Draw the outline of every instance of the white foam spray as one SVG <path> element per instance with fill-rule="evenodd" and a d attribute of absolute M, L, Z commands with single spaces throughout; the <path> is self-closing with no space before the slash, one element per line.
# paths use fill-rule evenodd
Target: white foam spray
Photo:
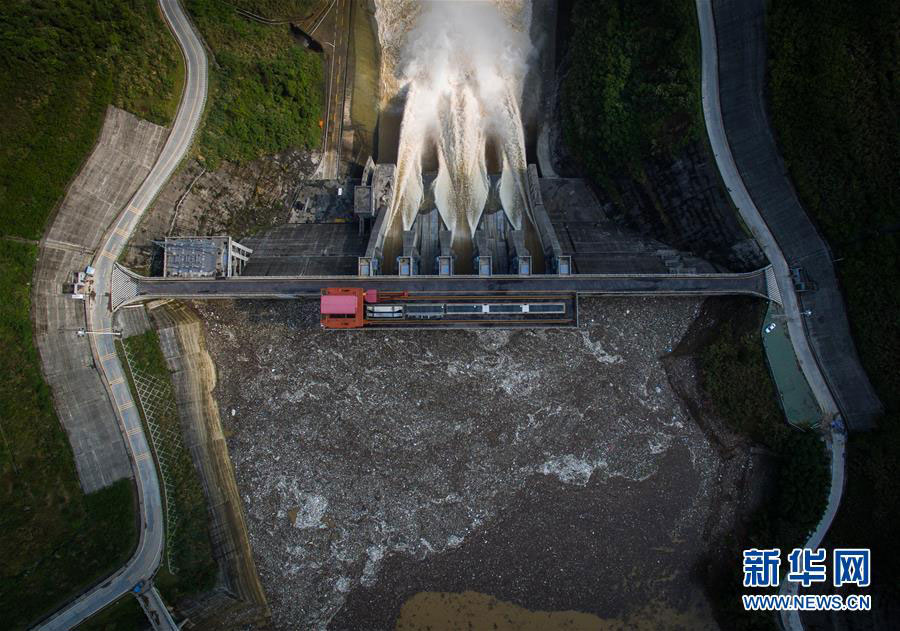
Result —
<path fill-rule="evenodd" d="M 424 197 L 422 173 L 424 154 L 435 153 L 438 161 L 438 174 L 434 184 L 434 201 L 447 228 L 453 233 L 455 242 L 470 240 L 479 222 L 490 191 L 484 147 L 491 141 L 499 148 L 502 167 L 500 188 L 502 205 L 513 227 L 520 228 L 527 209 L 524 182 L 526 163 L 524 138 L 519 103 L 532 49 L 528 34 L 531 16 L 531 0 L 504 0 L 411 2 L 398 0 L 377 0 L 376 11 L 382 48 L 382 104 L 406 91 L 398 152 L 396 195 L 391 212 L 401 217 L 404 231 L 411 229 Z"/>

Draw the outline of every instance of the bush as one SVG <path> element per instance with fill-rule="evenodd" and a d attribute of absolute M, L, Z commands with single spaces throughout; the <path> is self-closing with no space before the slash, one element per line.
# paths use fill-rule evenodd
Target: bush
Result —
<path fill-rule="evenodd" d="M 739 313 L 748 314 L 749 318 L 736 316 L 720 323 L 714 337 L 701 353 L 701 375 L 704 389 L 714 402 L 717 413 L 737 432 L 772 449 L 776 449 L 784 436 L 789 431 L 777 402 L 777 392 L 769 374 L 757 324 L 761 322 L 763 310 L 760 305 L 747 303 Z"/>
<path fill-rule="evenodd" d="M 190 0 L 187 5 L 215 56 L 216 65 L 212 66 L 213 80 L 207 121 L 200 136 L 199 151 L 209 168 L 216 168 L 222 160 L 243 163 L 290 148 L 311 149 L 318 147 L 321 137 L 319 125 L 322 107 L 322 58 L 304 48 L 291 35 L 288 25 L 267 26 L 241 18 L 230 5 L 214 0 Z M 259 7 L 246 3 L 250 9 L 268 16 L 269 5 Z"/>
<path fill-rule="evenodd" d="M 788 426 L 777 401 L 777 394 L 766 364 L 760 333 L 765 307 L 757 301 L 749 299 L 728 299 L 727 307 L 720 310 L 729 317 L 719 321 L 699 355 L 702 386 L 712 401 L 716 412 L 733 430 L 770 450 L 777 459 L 778 465 L 774 491 L 743 527 L 726 542 L 724 556 L 730 560 L 709 567 L 706 580 L 717 618 L 724 627 L 744 631 L 775 628 L 772 615 L 743 611 L 739 594 L 745 593 L 739 560 L 742 549 L 751 547 L 766 548 L 779 547 L 783 552 L 802 545 L 808 534 L 818 523 L 826 506 L 830 477 L 823 443 L 815 433 L 798 431 Z"/>
<path fill-rule="evenodd" d="M 166 570 L 161 573 L 159 583 L 165 597 L 175 604 L 183 596 L 200 592 L 212 586 L 217 570 L 213 557 L 208 525 L 208 510 L 200 479 L 189 452 L 182 442 L 173 438 L 183 433 L 176 407 L 172 405 L 155 407 L 153 420 L 161 430 L 153 446 L 164 450 L 166 454 L 165 482 L 174 495 L 168 499 L 174 500 L 174 534 L 167 532 L 167 557 L 177 573 L 173 575 Z M 162 400 L 175 401 L 171 378 L 157 333 L 151 330 L 123 341 L 128 350 L 130 362 L 123 356 L 121 361 L 129 366 L 135 400 L 140 401 L 142 417 L 147 423 L 145 403 L 134 390 L 132 369 L 143 376 L 155 379 L 161 388 Z M 169 567 L 165 562 L 163 568 Z"/>
<path fill-rule="evenodd" d="M 567 145 L 590 176 L 599 181 L 612 177 L 624 167 L 636 174 L 643 160 L 671 155 L 699 136 L 699 61 L 694 3 L 690 0 L 650 0 L 639 2 L 624 0 L 578 0 L 572 12 L 573 33 L 569 53 L 570 68 L 564 80 L 562 95 L 564 137 Z"/>
<path fill-rule="evenodd" d="M 0 232 L 28 238 L 39 238 L 48 215 L 91 148 L 99 132 L 106 106 L 111 103 L 163 125 L 173 116 L 180 94 L 178 84 L 180 57 L 177 46 L 162 21 L 154 0 L 13 0 L 0 5 L 0 95 L 4 104 L 4 114 L 0 119 Z"/>
<path fill-rule="evenodd" d="M 711 398 L 716 411 L 734 431 L 767 448 L 779 457 L 778 492 L 766 510 L 767 529 L 762 532 L 769 540 L 764 547 L 797 545 L 818 522 L 823 512 L 830 482 L 823 444 L 816 434 L 800 432 L 788 426 L 777 401 L 777 392 L 767 368 L 760 332 L 766 307 L 749 299 L 732 299 L 735 307 L 728 311 L 732 314 L 727 320 L 719 322 L 711 338 L 700 354 L 701 377 L 703 388 Z"/>

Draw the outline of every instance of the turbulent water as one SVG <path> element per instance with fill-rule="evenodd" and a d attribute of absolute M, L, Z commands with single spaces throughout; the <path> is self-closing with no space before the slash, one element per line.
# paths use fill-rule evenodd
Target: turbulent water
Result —
<path fill-rule="evenodd" d="M 500 199 L 509 221 L 517 229 L 521 229 L 527 209 L 524 182 L 526 166 L 525 143 L 519 104 L 532 46 L 528 36 L 531 17 L 530 0 L 487 0 L 476 2 L 376 0 L 376 10 L 382 54 L 382 107 L 391 107 L 398 101 L 404 103 L 397 162 L 397 191 L 391 211 L 393 217 L 399 216 L 404 230 L 411 229 L 425 197 L 423 167 L 437 168 L 437 176 L 432 185 L 435 204 L 456 245 L 469 242 L 480 220 L 489 192 L 487 146 L 496 147 L 497 155 L 489 157 L 501 166 Z"/>

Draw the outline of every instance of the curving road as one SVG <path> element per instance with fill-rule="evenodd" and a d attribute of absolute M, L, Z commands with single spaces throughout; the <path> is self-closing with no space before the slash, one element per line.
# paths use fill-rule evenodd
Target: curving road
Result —
<path fill-rule="evenodd" d="M 773 234 L 750 195 L 737 167 L 726 135 L 720 100 L 717 36 L 711 0 L 696 0 L 702 51 L 702 104 L 710 144 L 723 180 L 732 200 L 772 265 L 787 318 L 787 325 L 798 362 L 824 415 L 829 420 L 839 415 L 839 408 L 811 349 L 786 259 Z M 845 459 L 845 435 L 833 429 L 827 438 L 831 451 L 831 487 L 826 509 L 817 527 L 806 542 L 805 547 L 818 548 L 836 514 L 844 487 Z M 781 617 L 782 626 L 792 631 L 802 630 L 803 626 L 798 611 L 783 611 Z M 797 583 L 786 582 L 781 593 L 797 594 Z"/>
<path fill-rule="evenodd" d="M 90 335 L 93 359 L 101 374 L 118 417 L 119 425 L 130 455 L 137 488 L 140 513 L 140 539 L 135 553 L 125 566 L 45 621 L 39 628 L 48 630 L 71 629 L 141 583 L 146 585 L 138 599 L 156 629 L 178 629 L 151 581 L 161 561 L 164 538 L 164 523 L 160 489 L 155 463 L 111 335 Z M 95 269 L 95 287 L 109 288 L 115 263 L 142 215 L 188 151 L 202 115 L 207 93 L 207 57 L 200 41 L 178 0 L 158 0 L 163 14 L 183 53 L 186 71 L 182 98 L 168 138 L 150 173 L 108 231 L 92 264 Z M 87 329 L 93 331 L 112 331 L 112 315 L 108 292 L 86 303 Z"/>
<path fill-rule="evenodd" d="M 711 0 L 697 0 L 698 15 L 701 34 L 702 58 L 702 99 L 704 116 L 710 144 L 720 173 L 731 198 L 746 224 L 765 253 L 773 268 L 787 318 L 787 325 L 799 364 L 825 415 L 832 415 L 838 412 L 837 406 L 811 351 L 802 322 L 799 305 L 787 262 L 772 233 L 750 195 L 738 170 L 725 132 L 720 103 L 717 50 L 715 24 L 712 11 Z"/>

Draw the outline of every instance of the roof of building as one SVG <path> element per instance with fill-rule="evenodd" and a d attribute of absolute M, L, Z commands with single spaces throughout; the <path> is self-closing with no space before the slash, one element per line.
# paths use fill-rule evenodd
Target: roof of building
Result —
<path fill-rule="evenodd" d="M 222 238 L 207 238 L 192 237 L 186 238 L 166 239 L 165 244 L 166 254 L 164 276 L 187 277 L 205 277 L 214 276 L 220 272 L 220 261 L 222 246 Z"/>
<path fill-rule="evenodd" d="M 351 295 L 322 295 L 321 300 L 321 314 L 328 315 L 351 315 L 357 313 L 358 304 L 358 300 L 357 296 Z"/>

